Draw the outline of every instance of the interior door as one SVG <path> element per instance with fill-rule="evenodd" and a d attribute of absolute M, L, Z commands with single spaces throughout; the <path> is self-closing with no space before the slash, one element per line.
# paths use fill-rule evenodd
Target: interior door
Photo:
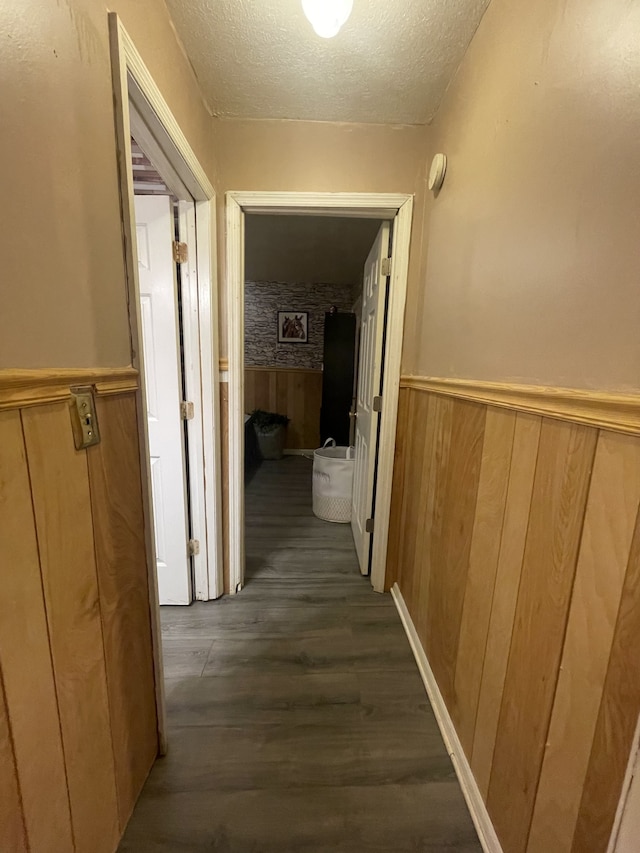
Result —
<path fill-rule="evenodd" d="M 372 533 L 367 521 L 374 518 L 374 500 L 379 412 L 374 411 L 374 398 L 382 393 L 383 345 L 388 277 L 382 261 L 389 256 L 390 223 L 383 223 L 369 254 L 364 269 L 362 314 L 361 318 L 358 381 L 356 397 L 355 456 L 354 483 L 352 501 L 352 529 L 361 572 L 366 575 L 369 570 L 369 559 Z"/>
<path fill-rule="evenodd" d="M 188 553 L 188 529 L 183 426 L 180 408 L 182 396 L 176 273 L 172 247 L 174 235 L 173 216 L 169 196 L 135 196 L 135 207 L 140 295 L 140 303 L 145 375 L 159 595 L 160 604 L 189 604 L 191 600 L 191 577 Z"/>

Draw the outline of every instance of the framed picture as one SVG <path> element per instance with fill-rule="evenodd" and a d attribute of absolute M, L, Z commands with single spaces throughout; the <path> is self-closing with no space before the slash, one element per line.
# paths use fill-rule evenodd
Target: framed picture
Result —
<path fill-rule="evenodd" d="M 278 311 L 278 343 L 295 343 L 297 344 L 308 343 L 308 312 L 292 311 Z"/>

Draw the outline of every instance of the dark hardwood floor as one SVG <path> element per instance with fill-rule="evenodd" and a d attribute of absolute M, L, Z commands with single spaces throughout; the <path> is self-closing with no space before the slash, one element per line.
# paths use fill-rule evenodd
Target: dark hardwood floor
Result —
<path fill-rule="evenodd" d="M 175 853 L 186 851 L 233 853 L 350 853 L 424 851 L 479 853 L 481 848 L 392 600 L 373 592 L 367 579 L 360 577 L 349 525 L 334 525 L 316 519 L 311 512 L 311 462 L 301 457 L 287 457 L 281 462 L 264 462 L 247 488 L 247 584 L 239 595 L 183 608 L 162 608 L 170 752 L 154 766 L 120 847 L 122 853 Z"/>

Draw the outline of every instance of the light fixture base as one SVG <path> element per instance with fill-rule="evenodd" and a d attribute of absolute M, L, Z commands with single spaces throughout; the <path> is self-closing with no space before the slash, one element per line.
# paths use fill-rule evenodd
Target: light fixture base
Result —
<path fill-rule="evenodd" d="M 442 187 L 446 173 L 447 163 L 447 158 L 445 154 L 441 153 L 437 153 L 433 158 L 428 179 L 428 184 L 429 190 L 436 192 Z"/>

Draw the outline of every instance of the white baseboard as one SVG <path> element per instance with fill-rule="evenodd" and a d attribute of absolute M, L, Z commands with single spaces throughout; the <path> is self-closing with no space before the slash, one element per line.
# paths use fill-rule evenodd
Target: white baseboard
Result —
<path fill-rule="evenodd" d="M 313 456 L 314 449 L 286 449 L 283 451 L 284 455 L 309 456 Z"/>
<path fill-rule="evenodd" d="M 392 586 L 391 592 L 411 646 L 421 676 L 443 738 L 451 759 L 480 841 L 485 853 L 503 853 L 503 851 L 465 754 L 417 633 L 397 583 Z"/>

